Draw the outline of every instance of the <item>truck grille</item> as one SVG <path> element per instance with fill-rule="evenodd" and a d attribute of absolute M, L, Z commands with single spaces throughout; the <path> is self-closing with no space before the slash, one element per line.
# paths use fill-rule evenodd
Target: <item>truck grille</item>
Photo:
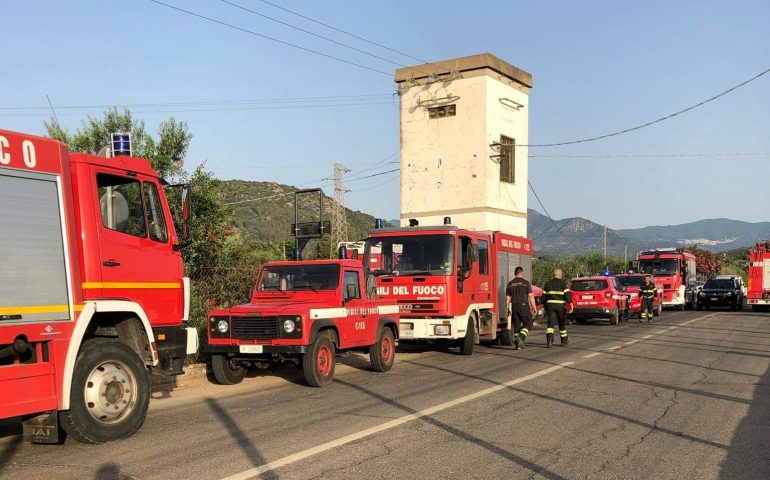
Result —
<path fill-rule="evenodd" d="M 232 317 L 231 324 L 231 338 L 251 340 L 258 339 L 266 339 L 279 338 L 279 318 L 274 316 L 263 317 Z"/>

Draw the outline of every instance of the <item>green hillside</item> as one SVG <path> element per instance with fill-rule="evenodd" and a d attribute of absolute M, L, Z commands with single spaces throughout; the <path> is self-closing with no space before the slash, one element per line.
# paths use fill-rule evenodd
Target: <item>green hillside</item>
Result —
<path fill-rule="evenodd" d="M 271 182 L 228 180 L 222 182 L 223 199 L 225 203 L 252 200 L 232 206 L 236 225 L 247 239 L 259 241 L 278 241 L 291 239 L 290 231 L 294 218 L 294 193 L 298 188 Z M 367 231 L 374 227 L 374 217 L 363 212 L 346 209 L 349 240 L 356 240 L 364 238 Z M 316 210 L 309 205 L 300 205 L 300 220 L 311 217 Z M 324 213 L 324 220 L 331 220 L 332 199 L 325 196 Z"/>

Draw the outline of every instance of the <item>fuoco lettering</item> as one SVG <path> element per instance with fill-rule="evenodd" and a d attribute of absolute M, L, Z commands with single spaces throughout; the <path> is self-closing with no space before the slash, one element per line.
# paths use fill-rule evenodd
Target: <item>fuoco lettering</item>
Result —
<path fill-rule="evenodd" d="M 8 140 L 4 137 L 0 135 L 0 164 L 7 165 L 9 164 L 11 160 L 10 153 L 3 151 L 9 148 Z"/>

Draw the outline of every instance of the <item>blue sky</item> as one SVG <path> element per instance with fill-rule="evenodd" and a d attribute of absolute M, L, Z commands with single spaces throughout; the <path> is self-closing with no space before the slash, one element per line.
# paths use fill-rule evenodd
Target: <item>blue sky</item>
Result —
<path fill-rule="evenodd" d="M 6 110 L 10 107 L 44 107 L 49 94 L 62 123 L 74 130 L 89 110 L 63 108 L 86 105 L 184 103 L 134 109 L 152 131 L 170 114 L 188 123 L 194 137 L 186 165 L 191 167 L 205 160 L 220 178 L 240 178 L 309 186 L 325 184 L 335 161 L 348 165 L 351 179 L 391 170 L 398 151 L 398 120 L 392 77 L 287 47 L 168 9 L 145 0 L 126 2 L 96 0 L 67 2 L 31 0 L 4 4 L 0 32 L 0 109 L 0 128 L 42 134 L 46 110 Z M 527 2 L 501 1 L 470 2 L 425 0 L 408 2 L 271 0 L 283 6 L 419 58 L 438 60 L 488 51 L 533 74 L 530 110 L 530 143 L 546 143 L 590 137 L 638 124 L 693 104 L 770 67 L 770 1 Z M 616 228 L 682 223 L 703 218 L 727 217 L 749 221 L 767 221 L 769 156 L 531 158 L 530 179 L 553 217 L 582 216 Z M 687 114 L 637 132 L 587 144 L 529 150 L 531 154 L 587 155 L 770 152 L 770 73 L 730 95 Z M 392 74 L 396 66 L 287 28 L 215 0 L 163 0 L 168 3 Z M 398 218 L 397 172 L 350 182 L 347 206 L 387 218 Z M 418 62 L 305 21 L 257 0 L 231 0 L 252 9 L 408 66 Z M 222 111 L 222 101 L 259 100 L 259 104 L 238 104 Z M 189 102 L 220 102 L 213 106 L 189 105 Z M 529 207 L 540 208 L 531 197 Z"/>

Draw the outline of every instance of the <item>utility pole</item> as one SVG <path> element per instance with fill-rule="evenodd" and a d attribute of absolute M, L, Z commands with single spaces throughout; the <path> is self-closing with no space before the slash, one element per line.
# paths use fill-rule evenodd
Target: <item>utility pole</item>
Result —
<path fill-rule="evenodd" d="M 344 194 L 350 191 L 344 187 L 343 175 L 350 171 L 339 163 L 334 163 L 334 199 L 332 211 L 332 231 L 330 245 L 330 255 L 333 257 L 338 244 L 348 240 L 348 233 L 344 200 Z"/>
<path fill-rule="evenodd" d="M 606 259 L 607 255 L 607 250 L 608 238 L 607 234 L 608 232 L 607 227 L 608 226 L 604 225 L 603 245 L 604 258 Z"/>
<path fill-rule="evenodd" d="M 625 269 L 628 265 L 628 246 L 626 243 L 624 250 L 624 267 Z"/>

